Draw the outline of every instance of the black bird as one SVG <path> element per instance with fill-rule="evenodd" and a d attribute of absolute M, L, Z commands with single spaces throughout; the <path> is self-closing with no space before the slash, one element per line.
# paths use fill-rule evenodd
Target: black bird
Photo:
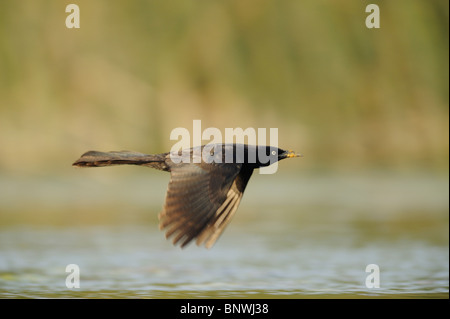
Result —
<path fill-rule="evenodd" d="M 212 247 L 234 215 L 238 207 L 249 179 L 256 168 L 267 166 L 285 158 L 302 156 L 290 151 L 286 151 L 276 147 L 239 144 L 209 144 L 177 152 L 149 155 L 131 151 L 107 152 L 90 151 L 83 154 L 73 165 L 80 167 L 97 167 L 126 164 L 145 166 L 170 172 L 171 176 L 163 209 L 159 215 L 160 223 L 160 229 L 167 229 L 166 238 L 173 236 L 173 244 L 181 243 L 181 248 L 196 238 L 197 245 L 204 245 L 208 248 Z"/>

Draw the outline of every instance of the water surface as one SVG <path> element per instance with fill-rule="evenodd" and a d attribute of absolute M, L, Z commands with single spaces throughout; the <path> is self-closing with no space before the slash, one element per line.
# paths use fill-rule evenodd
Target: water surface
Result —
<path fill-rule="evenodd" d="M 385 177 L 376 179 L 322 178 L 304 179 L 301 183 L 289 178 L 273 178 L 270 191 L 259 175 L 245 194 L 237 215 L 216 245 L 210 250 L 192 245 L 184 249 L 172 246 L 158 229 L 156 216 L 164 197 L 164 189 L 147 196 L 152 183 L 141 191 L 130 191 L 134 186 L 149 183 L 140 179 L 128 181 L 128 191 L 118 191 L 114 183 L 96 181 L 88 186 L 77 180 L 70 183 L 27 181 L 8 182 L 10 195 L 14 193 L 14 187 L 35 189 L 28 198 L 35 206 L 3 197 L 0 233 L 0 297 L 7 298 L 333 298 L 448 298 L 449 277 L 448 228 L 448 183 L 445 179 L 423 178 L 398 180 Z M 66 267 L 74 263 L 80 268 L 80 288 L 66 288 Z M 366 287 L 366 266 L 374 263 L 380 268 L 380 288 Z M 52 192 L 59 196 L 54 202 L 48 198 Z"/>

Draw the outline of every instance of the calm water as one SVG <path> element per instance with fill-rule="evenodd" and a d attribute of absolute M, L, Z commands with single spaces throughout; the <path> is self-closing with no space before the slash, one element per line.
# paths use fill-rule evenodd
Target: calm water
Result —
<path fill-rule="evenodd" d="M 156 216 L 164 197 L 167 178 L 156 175 L 154 183 L 140 178 L 127 181 L 128 188 L 118 187 L 118 179 L 91 179 L 89 183 L 81 179 L 40 181 L 0 179 L 1 194 L 0 261 L 0 298 L 7 298 L 278 298 L 364 298 L 369 297 L 392 298 L 448 298 L 449 286 L 448 213 L 448 179 L 422 176 L 418 177 L 367 176 L 363 178 L 338 177 L 330 178 L 307 177 L 300 182 L 288 177 L 257 177 L 252 180 L 235 218 L 216 245 L 209 250 L 192 245 L 183 250 L 170 244 L 158 229 Z M 66 267 L 74 263 L 80 268 L 80 289 L 66 287 Z M 380 268 L 380 288 L 366 288 L 366 267 L 374 263 Z M 27 202 L 14 200 L 14 192 L 19 190 L 28 194 Z M 265 178 L 271 178 L 272 187 L 266 187 Z M 158 191 L 150 192 L 153 186 Z"/>

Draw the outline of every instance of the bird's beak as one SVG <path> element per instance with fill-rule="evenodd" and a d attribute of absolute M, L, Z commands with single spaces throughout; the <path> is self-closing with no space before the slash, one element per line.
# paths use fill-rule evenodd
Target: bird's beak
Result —
<path fill-rule="evenodd" d="M 284 153 L 284 154 L 286 158 L 299 157 L 303 157 L 303 155 L 301 154 L 296 154 L 294 151 L 290 150 Z"/>

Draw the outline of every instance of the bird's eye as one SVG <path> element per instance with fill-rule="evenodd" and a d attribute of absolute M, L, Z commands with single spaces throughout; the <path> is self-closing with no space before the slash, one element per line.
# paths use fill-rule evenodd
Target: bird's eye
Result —
<path fill-rule="evenodd" d="M 271 153 L 272 155 L 276 155 L 276 151 L 272 151 Z"/>

